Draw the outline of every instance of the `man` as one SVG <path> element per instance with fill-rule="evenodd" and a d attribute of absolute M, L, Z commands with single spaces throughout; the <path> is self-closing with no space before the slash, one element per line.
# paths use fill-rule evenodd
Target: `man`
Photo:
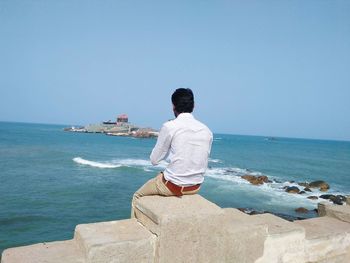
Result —
<path fill-rule="evenodd" d="M 195 119 L 192 114 L 194 106 L 194 99 L 193 92 L 189 89 L 180 88 L 173 93 L 171 98 L 173 106 L 173 111 L 176 118 L 163 124 L 159 134 L 157 142 L 150 156 L 152 165 L 157 165 L 160 161 L 165 160 L 169 162 L 164 172 L 159 173 L 156 177 L 150 180 L 134 193 L 132 204 L 132 209 L 131 216 L 134 217 L 134 207 L 136 199 L 141 197 L 150 195 L 173 196 L 180 196 L 184 195 L 195 194 L 199 191 L 201 183 L 204 181 L 204 174 L 207 168 L 213 137 L 212 133 L 207 126 Z"/>

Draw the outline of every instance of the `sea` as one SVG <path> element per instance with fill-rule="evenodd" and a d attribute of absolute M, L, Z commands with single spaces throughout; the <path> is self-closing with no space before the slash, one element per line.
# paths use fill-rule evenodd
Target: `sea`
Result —
<path fill-rule="evenodd" d="M 86 223 L 125 219 L 130 217 L 130 204 L 133 193 L 148 180 L 166 167 L 166 162 L 153 167 L 148 159 L 157 139 L 142 139 L 126 137 L 107 136 L 103 134 L 94 134 L 67 132 L 63 131 L 64 126 L 56 125 L 0 122 L 0 252 L 6 248 L 42 242 L 71 239 L 76 225 Z M 259 136 L 247 136 L 223 134 L 214 134 L 212 150 L 204 182 L 200 191 L 202 196 L 223 208 L 227 207 L 242 208 L 261 212 L 266 211 L 279 215 L 308 218 L 318 216 L 313 210 L 321 200 L 311 200 L 306 197 L 312 195 L 319 196 L 324 193 L 317 190 L 303 194 L 290 194 L 285 192 L 284 186 L 297 186 L 297 182 L 309 182 L 317 180 L 325 180 L 330 186 L 328 193 L 346 195 L 350 195 L 350 142 L 285 138 L 270 138 Z M 270 181 L 260 186 L 253 185 L 240 177 L 245 174 L 266 175 Z M 311 211 L 306 214 L 296 214 L 295 209 L 299 207 L 305 207 Z"/>

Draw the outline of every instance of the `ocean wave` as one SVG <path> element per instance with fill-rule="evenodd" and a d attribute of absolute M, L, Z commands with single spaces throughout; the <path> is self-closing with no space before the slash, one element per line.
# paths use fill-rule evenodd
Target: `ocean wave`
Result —
<path fill-rule="evenodd" d="M 74 157 L 73 161 L 79 164 L 85 165 L 97 168 L 110 168 L 129 167 L 142 168 L 143 170 L 147 172 L 152 171 L 156 169 L 162 168 L 163 170 L 166 166 L 168 164 L 164 161 L 160 162 L 157 166 L 153 166 L 149 160 L 139 159 L 115 159 L 115 160 L 99 162 L 95 161 L 87 160 L 80 157 Z"/>
<path fill-rule="evenodd" d="M 219 159 L 212 159 L 210 157 L 208 161 L 214 163 L 221 163 L 223 162 Z"/>
<path fill-rule="evenodd" d="M 227 182 L 232 183 L 232 187 L 236 187 L 240 189 L 254 193 L 259 192 L 271 197 L 271 202 L 278 202 L 282 201 L 287 202 L 289 201 L 301 203 L 308 205 L 314 206 L 321 201 L 328 202 L 332 202 L 331 201 L 320 198 L 320 196 L 326 193 L 316 189 L 312 189 L 312 192 L 306 192 L 302 194 L 293 194 L 285 192 L 285 187 L 296 186 L 302 191 L 305 188 L 301 186 L 296 182 L 284 181 L 279 180 L 279 178 L 275 178 L 271 176 L 268 176 L 269 182 L 257 186 L 252 184 L 240 176 L 250 174 L 248 175 L 260 176 L 265 174 L 258 171 L 253 171 L 248 169 L 244 169 L 235 167 L 223 167 L 219 168 L 209 168 L 206 172 L 206 176 L 212 178 L 216 180 L 222 180 Z M 345 195 L 347 194 L 336 190 L 332 189 L 328 191 L 327 190 L 327 194 L 340 195 Z M 310 196 L 317 196 L 319 199 L 314 200 L 306 198 Z M 230 184 L 225 184 L 225 188 L 230 189 Z"/>
<path fill-rule="evenodd" d="M 121 166 L 120 164 L 114 164 L 102 162 L 99 162 L 87 160 L 80 157 L 77 157 L 73 158 L 73 161 L 79 164 L 85 165 L 98 168 L 117 168 Z"/>
<path fill-rule="evenodd" d="M 248 175 L 260 176 L 264 175 L 262 172 L 236 167 L 217 167 L 213 168 L 208 168 L 205 174 L 205 176 L 216 180 L 229 182 L 229 184 L 225 183 L 225 188 L 230 190 L 230 185 L 239 189 L 256 193 L 260 192 L 267 196 L 271 196 L 275 203 L 278 199 L 286 201 L 287 200 L 300 202 L 312 205 L 316 205 L 320 200 L 327 201 L 323 199 L 313 200 L 306 198 L 310 196 L 315 196 L 319 197 L 325 193 L 313 188 L 311 192 L 307 192 L 303 194 L 290 194 L 285 191 L 284 187 L 295 186 L 302 190 L 304 188 L 295 182 L 285 181 L 269 176 L 270 181 L 258 186 L 252 184 L 240 176 L 250 174 Z M 76 157 L 72 160 L 78 164 L 90 166 L 96 168 L 111 168 L 128 167 L 139 168 L 146 172 L 153 172 L 165 169 L 167 164 L 164 160 L 158 166 L 153 166 L 149 160 L 141 159 L 134 159 L 130 158 L 126 159 L 116 159 L 109 161 L 98 162 L 84 159 L 80 157 Z M 347 195 L 332 189 L 326 193 L 337 195 Z M 219 162 L 222 160 L 216 159 L 210 159 L 211 162 Z"/>

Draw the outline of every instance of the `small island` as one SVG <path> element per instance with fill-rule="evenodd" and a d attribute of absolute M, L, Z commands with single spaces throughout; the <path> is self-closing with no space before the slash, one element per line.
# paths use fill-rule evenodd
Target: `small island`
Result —
<path fill-rule="evenodd" d="M 129 136 L 139 138 L 153 138 L 158 136 L 158 131 L 152 128 L 142 128 L 133 124 L 129 122 L 128 114 L 121 114 L 117 116 L 117 117 L 115 122 L 110 120 L 103 122 L 99 124 L 90 124 L 86 126 L 77 126 L 79 127 L 73 126 L 65 128 L 64 127 L 64 131 L 74 132 L 93 133 L 103 133 L 110 136 Z"/>

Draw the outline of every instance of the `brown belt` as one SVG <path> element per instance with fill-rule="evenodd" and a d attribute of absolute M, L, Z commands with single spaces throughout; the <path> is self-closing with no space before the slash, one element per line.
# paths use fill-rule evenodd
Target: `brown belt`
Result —
<path fill-rule="evenodd" d="M 182 196 L 183 194 L 183 192 L 193 191 L 198 189 L 200 188 L 200 184 L 195 185 L 191 186 L 179 186 L 173 183 L 172 182 L 165 179 L 163 172 L 161 172 L 162 174 L 162 180 L 163 182 L 172 193 L 177 196 Z"/>

